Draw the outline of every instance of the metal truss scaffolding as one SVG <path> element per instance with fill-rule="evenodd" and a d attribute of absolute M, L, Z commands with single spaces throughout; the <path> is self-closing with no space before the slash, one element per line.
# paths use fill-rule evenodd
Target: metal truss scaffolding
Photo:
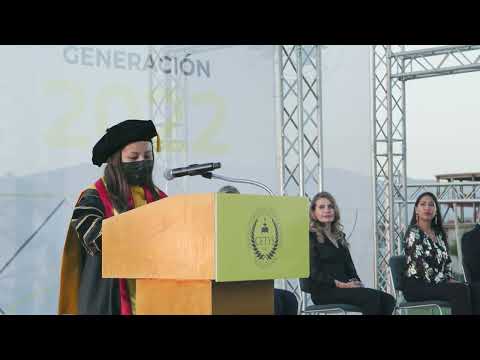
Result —
<path fill-rule="evenodd" d="M 400 242 L 402 234 L 401 224 L 406 223 L 400 216 L 406 216 L 406 210 L 405 201 L 406 197 L 405 124 L 405 85 L 403 81 L 392 77 L 392 68 L 403 69 L 404 64 L 401 60 L 391 57 L 393 46 L 374 46 L 373 56 L 374 79 L 372 88 L 374 92 L 373 96 L 374 132 L 374 161 L 375 187 L 374 196 L 376 205 L 375 210 L 376 227 L 374 232 L 376 241 L 376 270 L 375 282 L 378 288 L 390 291 L 388 277 L 388 261 L 391 255 L 398 252 Z M 397 47 L 403 51 L 404 47 Z M 397 205 L 395 210 L 395 200 Z"/>
<path fill-rule="evenodd" d="M 280 171 L 281 195 L 292 195 L 312 197 L 322 189 L 322 174 L 323 164 L 322 157 L 321 78 L 321 49 L 319 45 L 278 45 L 276 55 L 276 63 L 279 112 Z M 284 280 L 284 288 L 293 291 L 299 300 L 302 310 L 305 305 L 297 279 L 288 280 Z"/>
<path fill-rule="evenodd" d="M 180 73 L 176 77 L 159 71 L 152 67 L 150 74 L 150 89 L 149 98 L 150 118 L 154 123 L 160 136 L 162 151 L 156 155 L 162 168 L 170 168 L 172 164 L 182 162 L 186 160 L 187 152 L 187 126 L 185 121 L 186 103 L 185 90 L 186 92 L 186 77 Z M 174 47 L 168 48 L 161 46 L 149 46 L 149 55 L 153 64 L 161 57 L 174 53 L 185 52 L 182 48 L 178 49 Z M 168 182 L 164 186 L 165 190 L 168 191 Z"/>
<path fill-rule="evenodd" d="M 451 46 L 443 46 L 411 51 L 405 51 L 405 46 L 393 45 L 374 45 L 372 49 L 372 107 L 374 136 L 375 206 L 375 243 L 377 267 L 375 279 L 376 287 L 385 291 L 391 291 L 388 279 L 388 262 L 391 255 L 399 254 L 402 250 L 402 241 L 403 233 L 407 224 L 407 202 L 406 145 L 406 122 L 405 81 L 415 79 L 464 73 L 480 70 L 480 46 L 465 45 Z"/>
<path fill-rule="evenodd" d="M 320 46 L 314 45 L 287 45 L 278 47 L 279 81 L 280 116 L 281 166 L 281 195 L 287 195 L 312 196 L 322 188 L 321 121 L 320 52 Z"/>

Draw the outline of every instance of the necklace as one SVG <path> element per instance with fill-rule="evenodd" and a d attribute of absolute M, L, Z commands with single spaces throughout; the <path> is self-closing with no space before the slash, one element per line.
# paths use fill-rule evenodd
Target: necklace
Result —
<path fill-rule="evenodd" d="M 431 239 L 435 242 L 437 242 L 437 238 L 435 232 L 433 231 L 427 231 L 429 232 L 425 232 L 430 239 Z"/>

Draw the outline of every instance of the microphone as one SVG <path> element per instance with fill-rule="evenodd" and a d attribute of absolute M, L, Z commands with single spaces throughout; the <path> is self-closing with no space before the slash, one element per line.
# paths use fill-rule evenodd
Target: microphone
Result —
<path fill-rule="evenodd" d="M 201 175 L 205 173 L 210 172 L 216 169 L 221 168 L 221 163 L 217 162 L 217 163 L 193 164 L 186 167 L 177 168 L 171 169 L 165 169 L 164 176 L 167 180 L 171 180 L 178 177 L 189 176 Z"/>

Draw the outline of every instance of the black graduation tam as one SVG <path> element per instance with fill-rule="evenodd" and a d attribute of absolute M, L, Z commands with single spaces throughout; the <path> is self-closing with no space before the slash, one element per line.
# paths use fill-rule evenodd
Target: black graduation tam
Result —
<path fill-rule="evenodd" d="M 106 134 L 95 144 L 92 154 L 92 161 L 94 165 L 100 166 L 107 161 L 110 156 L 130 143 L 138 141 L 149 141 L 158 135 L 155 126 L 151 120 L 126 120 L 111 127 L 106 130 Z M 159 151 L 159 143 L 157 140 L 157 151 Z"/>

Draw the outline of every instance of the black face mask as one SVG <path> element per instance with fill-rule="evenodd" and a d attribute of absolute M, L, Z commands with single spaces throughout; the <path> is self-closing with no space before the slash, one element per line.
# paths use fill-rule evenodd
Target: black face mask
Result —
<path fill-rule="evenodd" d="M 142 160 L 144 161 L 126 162 L 121 162 L 122 169 L 126 177 L 128 184 L 134 186 L 145 186 L 148 176 L 152 173 L 154 161 L 152 160 Z"/>

